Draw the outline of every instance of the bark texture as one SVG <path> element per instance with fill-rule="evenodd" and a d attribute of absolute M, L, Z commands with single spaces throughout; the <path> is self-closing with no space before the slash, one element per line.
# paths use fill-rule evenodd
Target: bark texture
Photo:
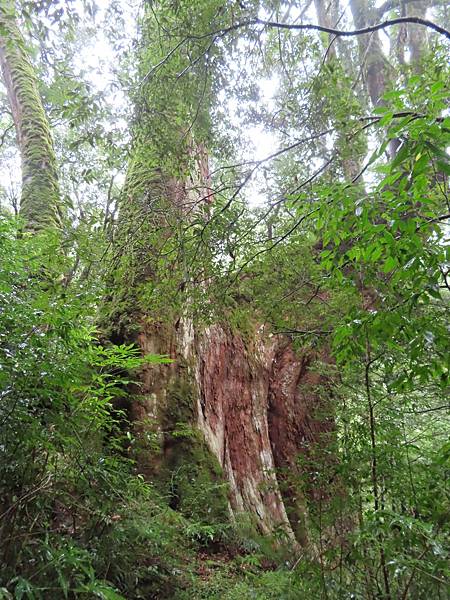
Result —
<path fill-rule="evenodd" d="M 386 81 L 388 77 L 388 68 L 386 59 L 383 52 L 379 32 L 373 32 L 372 34 L 358 36 L 358 43 L 361 68 L 363 71 L 368 94 L 373 106 L 375 107 L 380 105 L 386 88 Z M 354 23 L 356 29 L 361 29 L 371 24 L 376 18 L 376 12 L 370 6 L 367 0 L 350 0 L 350 7 Z"/>
<path fill-rule="evenodd" d="M 22 185 L 20 213 L 24 218 L 28 228 L 35 230 L 51 226 L 61 227 L 61 217 L 58 209 L 59 203 L 59 191 L 56 160 L 49 125 L 39 93 L 37 79 L 32 65 L 28 57 L 24 40 L 16 23 L 14 2 L 10 0 L 1 0 L 0 5 L 0 63 L 15 126 L 18 145 L 20 150 L 22 166 Z"/>
<path fill-rule="evenodd" d="M 407 38 L 410 55 L 410 62 L 416 72 L 420 74 L 422 69 L 421 60 L 423 58 L 428 42 L 428 34 L 426 28 L 410 24 L 407 28 Z M 413 2 L 406 6 L 409 15 L 425 18 L 427 10 L 433 3 L 429 0 L 421 0 Z"/>
<path fill-rule="evenodd" d="M 290 341 L 280 336 L 273 336 L 263 328 L 256 329 L 250 341 L 218 324 L 202 329 L 195 329 L 189 320 L 181 320 L 176 327 L 162 330 L 144 326 L 137 336 L 137 342 L 144 353 L 169 352 L 174 360 L 174 364 L 144 367 L 141 372 L 139 391 L 130 404 L 130 415 L 141 443 L 137 456 L 140 470 L 150 479 L 159 479 L 167 465 L 174 464 L 173 455 L 179 442 L 174 435 L 175 430 L 187 421 L 194 431 L 195 444 L 199 439 L 205 442 L 204 450 L 212 455 L 213 461 L 203 459 L 202 466 L 209 470 L 209 489 L 214 491 L 220 479 L 227 483 L 226 498 L 229 514 L 236 519 L 240 513 L 247 513 L 261 534 L 274 534 L 295 545 L 308 543 L 305 501 L 298 481 L 304 475 L 297 459 L 317 446 L 328 442 L 334 428 L 324 390 L 329 381 L 314 371 L 312 356 L 298 356 L 293 350 Z M 191 480 L 198 478 L 197 463 L 186 465 Z M 158 451 L 145 441 L 151 431 Z M 319 491 L 310 486 L 309 491 L 312 500 Z M 211 505 L 208 512 L 213 513 L 218 507 Z M 184 498 L 177 498 L 176 504 L 183 504 Z M 220 469 L 211 469 L 211 464 L 217 465 Z M 186 454 L 186 445 L 181 450 Z"/>

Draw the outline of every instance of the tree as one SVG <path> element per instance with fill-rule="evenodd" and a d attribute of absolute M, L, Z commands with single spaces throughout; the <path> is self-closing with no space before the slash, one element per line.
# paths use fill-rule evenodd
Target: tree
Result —
<path fill-rule="evenodd" d="M 300 4 L 276 2 L 146 2 L 125 77 L 135 106 L 127 171 L 118 218 L 91 209 L 71 235 L 76 241 L 65 257 L 53 257 L 50 271 L 70 274 L 42 282 L 32 275 L 29 295 L 12 283 L 13 272 L 27 280 L 26 257 L 48 253 L 45 244 L 25 237 L 30 250 L 17 251 L 1 282 L 10 301 L 4 322 L 12 331 L 6 359 L 5 391 L 14 380 L 16 409 L 5 412 L 5 447 L 12 448 L 18 429 L 34 433 L 18 444 L 16 477 L 4 469 L 11 483 L 3 513 L 16 515 L 6 530 L 8 586 L 43 585 L 45 573 L 68 593 L 124 594 L 128 597 L 185 597 L 186 571 L 179 572 L 179 551 L 192 566 L 200 545 L 204 551 L 259 552 L 245 557 L 254 575 L 235 575 L 236 586 L 221 583 L 225 568 L 207 576 L 190 574 L 200 597 L 217 592 L 219 597 L 323 597 L 400 598 L 441 597 L 447 571 L 445 563 L 448 507 L 444 468 L 449 458 L 445 435 L 448 381 L 446 314 L 448 295 L 444 224 L 448 216 L 448 120 L 445 116 L 446 93 L 445 27 L 426 19 L 425 5 L 388 3 L 377 9 L 365 2 Z M 94 127 L 100 111 L 79 109 L 68 72 L 45 85 L 71 100 L 60 113 L 85 115 L 70 122 L 69 146 L 82 147 L 86 114 Z M 111 157 L 99 171 L 103 182 L 124 155 L 105 149 L 101 134 L 92 134 L 92 151 L 78 153 L 74 172 L 91 173 L 91 157 Z M 245 124 L 270 129 L 275 147 L 257 159 L 248 156 Z M 38 572 L 26 560 L 34 544 L 36 514 L 58 533 L 38 547 L 50 548 L 50 564 L 40 552 Z M 38 483 L 54 469 L 61 479 L 55 518 Z M 92 334 L 75 332 L 92 319 L 92 297 L 101 315 L 96 321 L 106 350 Z M 258 566 L 268 539 L 270 560 L 289 566 L 267 574 Z M 257 208 L 248 204 L 257 186 L 267 197 Z M 274 94 L 264 99 L 264 79 L 276 82 Z M 19 529 L 26 537 L 23 551 L 13 542 Z M 103 281 L 103 266 L 89 268 L 100 255 L 109 272 Z M 12 232 L 2 238 L 5 248 L 16 248 Z M 17 583 L 12 574 L 20 567 L 29 579 Z M 49 358 L 42 369 L 34 348 Z M 67 369 L 54 357 L 59 347 Z M 23 458 L 33 452 L 32 470 Z M 24 330 L 14 315 L 24 313 Z M 389 35 L 389 51 L 381 41 Z M 121 508 L 111 516 L 115 501 Z"/>
<path fill-rule="evenodd" d="M 0 58 L 2 71 L 16 130 L 17 139 L 22 161 L 21 213 L 24 218 L 28 228 L 36 230 L 46 226 L 61 227 L 61 212 L 56 161 L 51 134 L 38 89 L 37 79 L 32 65 L 28 57 L 24 40 L 16 24 L 14 0 L 4 0 L 0 7 Z"/>
<path fill-rule="evenodd" d="M 197 477 L 199 470 L 208 470 L 211 462 L 218 464 L 212 472 L 207 507 L 216 493 L 218 471 L 228 484 L 232 513 L 250 513 L 258 530 L 266 534 L 278 532 L 295 541 L 294 529 L 302 544 L 307 544 L 304 502 L 277 473 L 294 469 L 297 455 L 302 451 L 306 439 L 311 446 L 332 434 L 332 417 L 315 415 L 325 408 L 315 388 L 326 380 L 313 372 L 313 353 L 295 356 L 288 338 L 273 340 L 258 320 L 247 319 L 247 336 L 229 323 L 230 315 L 212 311 L 213 323 L 208 326 L 200 315 L 199 296 L 212 293 L 209 275 L 217 251 L 191 234 L 192 229 L 215 227 L 210 210 L 212 202 L 204 145 L 211 136 L 206 126 L 214 97 L 214 72 L 211 61 L 219 71 L 222 52 L 213 48 L 208 37 L 193 42 L 172 57 L 170 52 L 189 31 L 210 31 L 213 23 L 219 28 L 226 16 L 214 2 L 205 2 L 199 14 L 190 7 L 176 13 L 176 29 L 171 25 L 175 15 L 164 6 L 146 12 L 143 23 L 145 45 L 141 53 L 140 77 L 134 147 L 122 198 L 117 241 L 108 317 L 113 340 L 134 341 L 146 353 L 149 349 L 175 358 L 174 365 L 142 372 L 141 388 L 132 393 L 129 410 L 139 436 L 139 464 L 148 477 L 155 477 L 162 464 L 172 472 L 183 481 L 176 482 L 173 503 L 184 506 L 183 494 L 206 494 L 206 488 L 190 490 L 186 480 Z M 308 393 L 312 406 L 300 414 L 285 407 L 303 402 Z M 156 457 L 153 442 L 145 443 L 150 433 L 160 441 Z M 157 27 L 165 27 L 165 40 L 154 34 Z M 180 73 L 189 70 L 191 76 L 180 80 Z M 176 97 L 171 92 L 172 84 L 179 88 Z M 256 344 L 261 348 L 258 358 L 253 349 Z M 286 381 L 282 391 L 279 381 Z"/>

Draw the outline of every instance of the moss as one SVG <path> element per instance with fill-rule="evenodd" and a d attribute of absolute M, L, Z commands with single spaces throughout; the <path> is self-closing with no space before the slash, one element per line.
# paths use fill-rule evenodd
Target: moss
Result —
<path fill-rule="evenodd" d="M 171 448 L 166 464 L 170 477 L 166 482 L 167 490 L 170 495 L 170 505 L 187 517 L 209 523 L 222 523 L 227 521 L 229 517 L 228 508 L 228 485 L 223 481 L 221 468 L 207 447 L 199 430 L 192 430 L 191 434 L 183 439 L 179 438 Z"/>
<path fill-rule="evenodd" d="M 171 506 L 190 518 L 209 523 L 223 523 L 229 520 L 228 501 L 228 485 L 224 482 L 222 470 L 217 460 L 208 448 L 201 431 L 192 424 L 195 417 L 195 396 L 193 388 L 187 380 L 179 379 L 168 389 L 167 404 L 163 420 L 163 425 L 165 432 L 164 448 L 165 454 L 165 462 L 162 480 L 166 491 L 169 495 Z"/>
<path fill-rule="evenodd" d="M 254 309 L 251 309 L 248 304 L 237 304 L 235 308 L 228 312 L 226 322 L 222 325 L 225 327 L 229 327 L 233 334 L 240 336 L 245 341 L 250 341 L 254 339 L 256 326 L 254 315 Z"/>
<path fill-rule="evenodd" d="M 163 426 L 165 430 L 170 430 L 173 434 L 178 424 L 187 424 L 192 423 L 195 416 L 195 391 L 191 383 L 187 379 L 189 378 L 180 376 L 171 384 L 167 391 L 167 401 L 163 417 Z M 182 368 L 187 368 L 187 365 L 178 364 Z"/>
<path fill-rule="evenodd" d="M 101 323 L 106 335 L 119 332 L 120 337 L 125 340 L 135 340 L 135 323 L 141 321 L 143 315 L 151 315 L 155 323 L 175 322 L 179 314 L 176 304 L 181 279 L 175 246 L 171 249 L 170 245 L 173 233 L 170 222 L 170 215 L 174 212 L 171 202 L 168 178 L 157 165 L 157 157 L 151 144 L 139 138 L 135 142 L 135 147 L 120 200 L 120 215 L 115 242 L 115 254 L 108 278 L 107 286 L 111 293 L 102 305 Z"/>
<path fill-rule="evenodd" d="M 4 3 L 0 10 L 0 54 L 3 73 L 14 118 L 22 162 L 22 180 L 21 213 L 30 229 L 38 229 L 51 226 L 61 227 L 61 216 L 59 210 L 60 197 L 56 161 L 50 130 L 38 89 L 38 84 L 33 67 L 27 56 L 24 40 L 15 22 L 14 3 Z"/>
<path fill-rule="evenodd" d="M 110 281 L 110 289 L 114 289 L 114 292 L 105 297 L 99 309 L 97 320 L 97 326 L 100 332 L 101 339 L 115 343 L 128 343 L 135 342 L 137 335 L 141 329 L 140 313 L 136 309 L 138 305 L 136 295 L 131 287 L 127 291 L 119 285 L 116 285 L 117 281 L 117 277 L 113 275 Z"/>

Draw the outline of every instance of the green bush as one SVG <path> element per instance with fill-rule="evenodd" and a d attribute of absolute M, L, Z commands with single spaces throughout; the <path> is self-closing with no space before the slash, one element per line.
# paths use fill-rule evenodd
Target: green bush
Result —
<path fill-rule="evenodd" d="M 61 275 L 67 265 L 56 240 L 49 234 L 20 234 L 16 223 L 3 218 L 0 222 L 0 255 L 2 259 L 0 275 L 0 398 L 0 581 L 3 597 L 26 598 L 64 598 L 90 595 L 102 598 L 117 598 L 116 587 L 137 589 L 139 583 L 126 581 L 119 566 L 127 556 L 138 562 L 136 547 L 145 545 L 148 558 L 164 556 L 164 544 L 171 540 L 174 526 L 167 528 L 168 519 L 156 519 L 157 525 L 143 525 L 142 511 L 159 500 L 157 495 L 135 475 L 124 444 L 125 416 L 113 408 L 113 401 L 122 394 L 129 381 L 126 376 L 146 360 L 159 361 L 158 357 L 141 358 L 138 349 L 128 346 L 101 347 L 92 326 L 92 300 L 88 291 L 75 283 L 68 290 Z M 158 557 L 160 567 L 149 565 L 145 577 L 162 578 L 159 571 L 170 570 L 170 561 Z M 135 576 L 136 581 L 143 577 L 142 564 Z M 142 508 L 139 518 L 135 513 L 136 503 Z M 106 578 L 115 581 L 114 585 L 106 584 Z M 114 556 L 115 566 L 108 563 Z"/>

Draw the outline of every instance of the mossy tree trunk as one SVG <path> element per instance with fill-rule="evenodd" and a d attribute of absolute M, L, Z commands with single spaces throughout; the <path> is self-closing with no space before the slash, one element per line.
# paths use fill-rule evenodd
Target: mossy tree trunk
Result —
<path fill-rule="evenodd" d="M 22 187 L 20 213 L 29 229 L 36 230 L 44 228 L 61 226 L 61 218 L 59 210 L 59 191 L 56 160 L 49 125 L 38 89 L 38 81 L 27 53 L 25 42 L 16 22 L 15 5 L 14 0 L 0 0 L 0 63 L 15 126 L 18 145 L 20 150 L 22 166 Z"/>
<path fill-rule="evenodd" d="M 364 77 L 368 98 L 374 108 L 381 106 L 385 103 L 383 96 L 389 90 L 395 75 L 394 67 L 390 64 L 383 50 L 380 34 L 377 30 L 369 35 L 358 36 L 358 43 L 360 62 Z M 395 52 L 400 63 L 405 63 L 405 49 L 410 52 L 410 64 L 416 73 L 421 73 L 421 61 L 426 48 L 427 32 L 426 28 L 413 24 L 400 26 L 396 41 L 392 36 L 389 43 L 395 47 Z M 350 6 L 355 28 L 360 29 L 371 25 L 383 19 L 384 15 L 367 0 L 350 0 Z M 401 16 L 408 16 L 425 17 L 427 9 L 434 3 L 430 0 L 418 0 L 418 1 L 401 3 Z M 396 139 L 391 139 L 387 150 L 391 158 L 395 157 L 401 142 Z"/>
<path fill-rule="evenodd" d="M 314 356 L 294 352 L 289 338 L 276 336 L 256 321 L 244 336 L 222 318 L 212 324 L 193 320 L 190 309 L 193 294 L 198 293 L 188 272 L 193 254 L 186 257 L 183 234 L 178 233 L 194 221 L 200 223 L 207 218 L 212 195 L 203 132 L 189 126 L 195 119 L 187 107 L 207 106 L 208 84 L 199 85 L 195 78 L 178 78 L 187 64 L 166 62 L 163 78 L 147 76 L 176 42 L 169 37 L 169 48 L 160 48 L 161 39 L 153 33 L 158 29 L 150 13 L 144 25 L 143 55 L 140 66 L 143 83 L 137 101 L 133 151 L 122 196 L 109 289 L 111 293 L 104 306 L 108 337 L 116 342 L 136 343 L 144 354 L 167 354 L 175 361 L 169 365 L 147 365 L 140 370 L 138 383 L 131 387 L 126 409 L 135 434 L 133 445 L 139 469 L 150 481 L 164 485 L 174 507 L 200 519 L 215 520 L 227 514 L 234 519 L 245 512 L 259 533 L 276 535 L 293 547 L 308 544 L 306 502 L 296 482 L 303 475 L 297 467 L 297 456 L 334 435 L 333 418 L 321 416 L 326 403 L 318 388 L 328 386 L 324 377 L 314 375 Z M 203 10 L 196 10 L 193 18 L 204 18 L 203 27 L 212 28 L 208 11 L 214 2 L 205 0 Z M 178 94 L 171 93 L 171 68 Z M 201 55 L 201 48 L 193 49 L 191 55 Z M 188 30 L 201 30 L 199 22 Z M 177 23 L 183 22 L 182 15 L 177 14 Z M 194 97 L 200 88 L 203 98 Z"/>

